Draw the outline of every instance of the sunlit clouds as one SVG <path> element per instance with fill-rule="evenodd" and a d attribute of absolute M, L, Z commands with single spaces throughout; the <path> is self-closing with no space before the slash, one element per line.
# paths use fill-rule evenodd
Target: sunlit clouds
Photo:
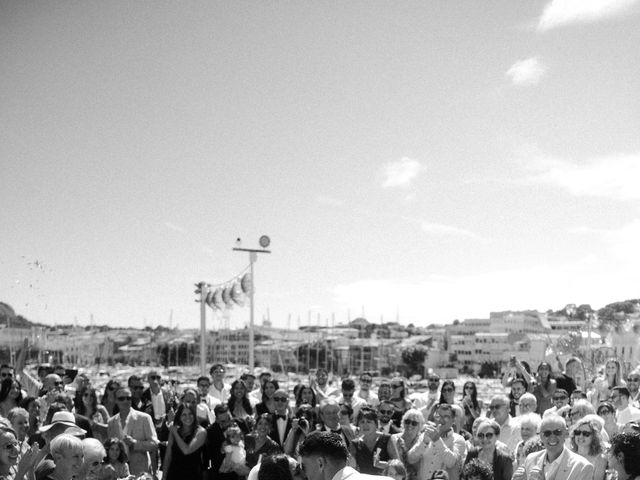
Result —
<path fill-rule="evenodd" d="M 513 86 L 520 87 L 524 87 L 534 85 L 540 82 L 540 81 L 547 71 L 547 67 L 543 63 L 539 57 L 532 57 L 527 59 L 517 61 L 507 70 L 506 75 Z"/>
<path fill-rule="evenodd" d="M 566 160 L 549 156 L 543 156 L 539 155 L 526 160 L 527 167 L 535 173 L 528 179 L 533 182 L 548 184 L 562 189 L 575 196 L 601 197 L 619 200 L 640 200 L 640 152 L 638 153 L 614 155 L 592 159 L 579 162 Z"/>
<path fill-rule="evenodd" d="M 424 168 L 422 164 L 416 160 L 404 157 L 399 160 L 387 163 L 382 169 L 382 175 L 383 179 L 382 186 L 383 188 L 406 187 L 410 186 L 415 179 Z"/>
<path fill-rule="evenodd" d="M 638 5 L 638 0 L 553 0 L 546 5 L 538 22 L 537 30 L 541 32 L 573 24 L 597 22 L 604 19 L 621 16 L 634 11 L 634 7 Z"/>

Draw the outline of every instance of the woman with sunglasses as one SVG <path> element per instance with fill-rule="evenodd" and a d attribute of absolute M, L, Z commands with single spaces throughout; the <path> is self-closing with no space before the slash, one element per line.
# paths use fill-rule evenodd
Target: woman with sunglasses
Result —
<path fill-rule="evenodd" d="M 477 389 L 476 384 L 472 381 L 464 382 L 462 398 L 460 405 L 464 411 L 464 419 L 462 427 L 466 431 L 471 432 L 473 423 L 482 413 L 483 406 L 482 401 L 477 398 Z"/>
<path fill-rule="evenodd" d="M 604 421 L 604 429 L 610 439 L 616 434 L 621 432 L 623 425 L 617 422 L 616 413 L 614 406 L 609 402 L 603 402 L 598 406 L 597 413 Z"/>
<path fill-rule="evenodd" d="M 500 427 L 495 420 L 489 419 L 479 424 L 476 436 L 479 447 L 473 448 L 468 452 L 465 462 L 465 464 L 476 458 L 485 464 L 491 466 L 493 469 L 495 480 L 511 480 L 513 473 L 513 463 L 510 455 L 501 449 L 496 448 L 496 443 L 500 434 Z"/>
<path fill-rule="evenodd" d="M 587 419 L 582 419 L 576 423 L 571 434 L 571 450 L 577 453 L 588 460 L 594 467 L 594 473 L 593 480 L 604 480 L 606 474 L 607 462 L 604 452 L 605 452 L 604 443 L 600 434 L 600 426 L 594 422 Z"/>
<path fill-rule="evenodd" d="M 388 465 L 388 461 L 397 457 L 397 454 L 393 445 L 390 441 L 390 435 L 378 432 L 378 415 L 376 411 L 369 407 L 363 407 L 358 414 L 357 425 L 359 429 L 360 435 L 351 442 L 349 446 L 350 453 L 356 462 L 356 469 L 361 473 L 375 475 L 381 475 L 384 470 Z"/>
<path fill-rule="evenodd" d="M 414 406 L 410 400 L 409 401 L 407 387 L 403 378 L 396 377 L 391 380 L 391 396 L 389 400 L 394 406 L 395 413 L 392 417 L 392 420 L 396 426 L 400 426 L 400 422 L 405 412 Z"/>
<path fill-rule="evenodd" d="M 105 389 L 100 402 L 106 409 L 109 417 L 114 415 L 119 412 L 115 395 L 116 391 L 120 388 L 120 382 L 112 379 L 107 382 Z"/>
<path fill-rule="evenodd" d="M 440 392 L 440 396 L 439 401 L 434 404 L 431 408 L 427 416 L 428 420 L 433 422 L 434 420 L 436 410 L 439 404 L 444 403 L 453 405 L 455 402 L 455 383 L 451 380 L 445 380 L 442 385 Z"/>
<path fill-rule="evenodd" d="M 419 464 L 421 462 L 411 463 L 408 460 L 408 453 L 419 439 L 421 431 L 424 426 L 424 417 L 420 410 L 413 408 L 406 411 L 403 416 L 401 424 L 403 429 L 401 433 L 393 434 L 390 441 L 397 453 L 397 458 L 401 460 L 407 471 L 406 480 L 416 480 L 418 476 Z"/>

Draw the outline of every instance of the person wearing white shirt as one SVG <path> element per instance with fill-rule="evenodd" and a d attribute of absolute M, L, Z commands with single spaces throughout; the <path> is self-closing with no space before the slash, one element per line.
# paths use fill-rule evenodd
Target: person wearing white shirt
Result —
<path fill-rule="evenodd" d="M 342 381 L 342 395 L 338 399 L 338 403 L 342 403 L 347 404 L 353 409 L 353 414 L 352 418 L 356 419 L 361 408 L 367 404 L 362 398 L 355 396 L 355 383 L 352 379 L 348 378 Z"/>
<path fill-rule="evenodd" d="M 434 373 L 427 376 L 427 391 L 421 394 L 415 394 L 409 397 L 413 400 L 415 408 L 422 409 L 426 412 L 425 419 L 428 417 L 428 413 L 430 412 L 434 405 L 438 403 L 440 396 L 439 388 L 440 384 L 440 377 Z"/>
<path fill-rule="evenodd" d="M 356 397 L 362 398 L 366 403 L 374 408 L 378 406 L 379 402 L 378 396 L 371 390 L 372 380 L 373 382 L 372 376 L 368 373 L 363 373 L 360 377 L 360 388 L 356 393 Z"/>
<path fill-rule="evenodd" d="M 623 424 L 623 425 L 631 421 L 640 420 L 640 409 L 631 406 L 629 402 L 630 394 L 628 387 L 617 386 L 612 389 L 610 398 L 617 410 L 617 422 Z"/>
<path fill-rule="evenodd" d="M 509 398 L 505 395 L 496 395 L 491 400 L 488 414 L 499 424 L 500 428 L 499 440 L 505 444 L 514 457 L 517 445 L 521 439 L 520 428 L 519 424 L 509 413 Z"/>
<path fill-rule="evenodd" d="M 227 401 L 230 396 L 231 388 L 229 384 L 224 383 L 224 377 L 226 370 L 222 364 L 213 364 L 209 372 L 212 379 L 211 385 L 208 393 L 219 400 L 223 403 Z"/>
<path fill-rule="evenodd" d="M 640 408 L 640 369 L 635 369 L 629 373 L 627 379 L 627 387 L 630 393 L 629 402 L 632 406 L 636 408 Z"/>
<path fill-rule="evenodd" d="M 428 422 L 425 426 L 425 431 L 419 440 L 409 451 L 407 457 L 409 462 L 414 463 L 420 462 L 418 478 L 423 479 L 430 479 L 435 471 L 443 469 L 447 471 L 450 480 L 458 480 L 463 461 L 466 456 L 466 445 L 464 437 L 453 432 L 454 412 L 450 404 L 440 403 L 436 408 L 434 417 L 437 423 Z"/>

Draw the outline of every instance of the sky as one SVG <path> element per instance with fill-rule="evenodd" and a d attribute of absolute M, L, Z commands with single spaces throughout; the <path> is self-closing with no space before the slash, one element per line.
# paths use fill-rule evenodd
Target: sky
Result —
<path fill-rule="evenodd" d="M 31 320 L 48 324 L 199 327 L 201 314 L 193 283 L 228 285 L 247 270 L 249 254 L 232 250 L 238 237 L 243 248 L 257 248 L 260 235 L 271 237 L 270 254 L 258 254 L 254 275 L 256 325 L 266 316 L 278 327 L 338 324 L 362 315 L 370 321 L 422 325 L 489 316 L 489 311 L 562 309 L 567 303 L 589 303 L 596 309 L 614 301 L 640 297 L 640 23 L 640 0 L 426 1 L 63 1 L 49 2 L 0 0 L 0 226 L 0 299 Z M 207 308 L 207 328 L 242 327 L 250 321 L 248 306 L 221 311 Z"/>

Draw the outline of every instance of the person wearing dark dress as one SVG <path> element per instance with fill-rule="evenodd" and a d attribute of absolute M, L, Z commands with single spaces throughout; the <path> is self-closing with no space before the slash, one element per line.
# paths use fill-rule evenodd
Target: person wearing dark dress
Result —
<path fill-rule="evenodd" d="M 255 425 L 254 431 L 245 437 L 246 460 L 248 468 L 252 468 L 258 463 L 260 456 L 265 457 L 279 453 L 282 453 L 282 449 L 269 435 L 272 423 L 272 419 L 270 414 L 266 413 L 259 416 Z"/>
<path fill-rule="evenodd" d="M 388 465 L 388 461 L 397 457 L 397 454 L 393 445 L 390 441 L 390 435 L 382 433 L 378 431 L 378 416 L 377 411 L 369 407 L 363 407 L 359 413 L 357 425 L 360 430 L 361 436 L 354 439 L 349 446 L 350 452 L 356 462 L 356 468 L 360 473 L 376 475 L 382 475 L 383 471 Z"/>
<path fill-rule="evenodd" d="M 202 452 L 206 437 L 206 430 L 197 423 L 196 408 L 194 404 L 183 404 L 178 407 L 173 425 L 169 429 L 169 438 L 163 464 L 164 473 L 163 478 L 167 480 L 190 479 L 202 479 Z"/>

